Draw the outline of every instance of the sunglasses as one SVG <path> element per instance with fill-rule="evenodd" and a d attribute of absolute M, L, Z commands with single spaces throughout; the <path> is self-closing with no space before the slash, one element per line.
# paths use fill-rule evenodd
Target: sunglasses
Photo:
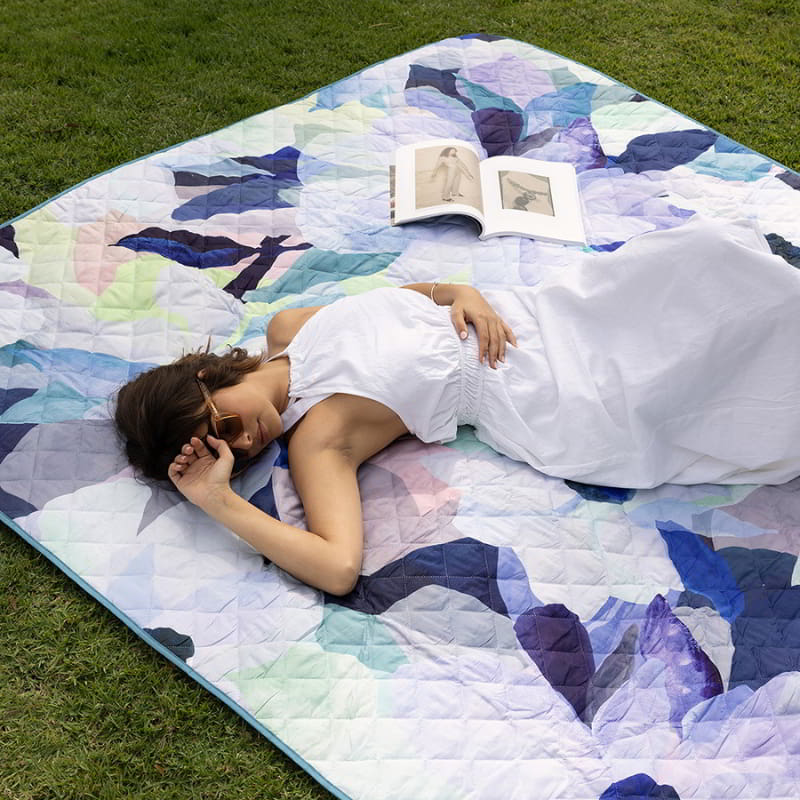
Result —
<path fill-rule="evenodd" d="M 211 431 L 216 438 L 222 439 L 230 444 L 240 436 L 244 429 L 241 417 L 237 414 L 226 414 L 220 413 L 213 401 L 209 389 L 199 378 L 195 378 L 203 396 L 207 408 L 210 413 Z M 231 477 L 238 477 L 251 463 L 245 452 L 238 449 L 232 448 L 235 459 Z"/>
<path fill-rule="evenodd" d="M 216 438 L 222 439 L 229 443 L 235 441 L 243 432 L 243 423 L 239 414 L 223 414 L 219 412 L 211 397 L 211 393 L 203 382 L 199 378 L 195 378 L 200 389 L 207 407 L 210 413 L 211 427 L 213 433 Z"/>

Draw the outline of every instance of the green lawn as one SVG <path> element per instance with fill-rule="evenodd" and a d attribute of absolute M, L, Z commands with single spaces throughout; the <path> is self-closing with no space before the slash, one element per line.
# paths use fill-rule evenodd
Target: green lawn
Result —
<path fill-rule="evenodd" d="M 116 0 L 5 0 L 0 20 L 0 224 L 97 173 L 299 97 L 377 61 L 451 35 L 483 31 L 527 41 L 585 63 L 796 170 L 800 170 L 800 2 L 796 0 L 665 0 L 654 2 L 456 0 L 425 2 L 318 0 L 309 3 L 244 0 Z M 23 800 L 45 798 L 323 798 L 329 795 L 230 710 L 165 661 L 12 532 L 0 529 L 0 799 Z"/>

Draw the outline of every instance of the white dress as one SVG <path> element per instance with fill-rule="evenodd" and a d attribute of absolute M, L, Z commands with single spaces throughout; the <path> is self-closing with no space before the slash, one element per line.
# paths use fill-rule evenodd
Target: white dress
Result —
<path fill-rule="evenodd" d="M 394 410 L 413 434 L 427 442 L 452 441 L 460 424 L 472 424 L 480 441 L 551 476 L 604 485 L 641 488 L 667 483 L 782 483 L 800 474 L 800 273 L 770 251 L 762 235 L 748 222 L 722 224 L 698 218 L 674 230 L 641 235 L 612 254 L 587 254 L 580 263 L 538 286 L 483 294 L 516 332 L 519 348 L 508 347 L 507 359 L 496 371 L 478 363 L 474 330 L 463 343 L 454 332 L 447 307 L 437 307 L 426 296 L 402 288 L 381 289 L 340 300 L 318 311 L 300 330 L 286 351 L 291 364 L 290 404 L 283 416 L 286 430 L 313 405 L 336 392 L 372 398 Z"/>

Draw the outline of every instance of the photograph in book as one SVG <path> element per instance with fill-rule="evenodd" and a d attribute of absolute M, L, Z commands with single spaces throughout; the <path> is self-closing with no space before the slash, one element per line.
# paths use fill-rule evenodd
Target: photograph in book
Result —
<path fill-rule="evenodd" d="M 502 208 L 554 216 L 554 212 L 550 180 L 545 176 L 513 171 L 503 170 L 498 172 L 500 188 Z"/>
<path fill-rule="evenodd" d="M 415 151 L 415 205 L 418 210 L 447 203 L 462 203 L 473 207 L 480 213 L 482 209 L 479 175 L 480 161 L 473 150 L 463 147 L 424 147 Z"/>
<path fill-rule="evenodd" d="M 481 239 L 504 235 L 516 235 L 565 244 L 585 244 L 581 204 L 575 168 L 571 163 L 546 161 L 517 156 L 495 156 L 484 160 L 472 143 L 458 140 L 431 140 L 401 147 L 395 153 L 395 163 L 390 170 L 390 216 L 393 226 L 449 214 L 463 215 L 478 221 Z"/>

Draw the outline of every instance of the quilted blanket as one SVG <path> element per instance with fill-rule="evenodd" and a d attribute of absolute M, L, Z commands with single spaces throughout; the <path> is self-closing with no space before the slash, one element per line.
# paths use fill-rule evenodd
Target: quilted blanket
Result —
<path fill-rule="evenodd" d="M 641 233 L 683 225 L 693 214 L 757 220 L 774 252 L 800 267 L 800 176 L 590 68 L 517 41 L 476 34 L 447 40 L 370 67 L 298 101 L 99 175 L 0 228 L 0 505 L 6 521 L 147 641 L 232 707 L 342 798 L 454 800 L 458 798 L 788 798 L 800 795 L 800 480 L 781 486 L 665 486 L 645 491 L 611 489 L 551 479 L 485 448 L 466 428 L 446 447 L 401 440 L 363 466 L 360 473 L 366 534 L 363 574 L 353 594 L 337 599 L 300 584 L 172 492 L 137 481 L 125 462 L 110 420 L 115 389 L 137 373 L 206 344 L 262 347 L 265 322 L 279 309 L 322 304 L 371 288 L 434 279 L 469 282 L 480 288 L 531 285 L 575 262 L 582 249 L 507 236 L 481 242 L 468 222 L 454 218 L 393 228 L 388 223 L 388 171 L 396 147 L 434 137 L 468 139 L 486 155 L 514 154 L 575 164 L 590 250 L 609 253 Z M 303 513 L 288 474 L 285 448 L 276 444 L 235 486 L 252 504 L 300 525 Z"/>

